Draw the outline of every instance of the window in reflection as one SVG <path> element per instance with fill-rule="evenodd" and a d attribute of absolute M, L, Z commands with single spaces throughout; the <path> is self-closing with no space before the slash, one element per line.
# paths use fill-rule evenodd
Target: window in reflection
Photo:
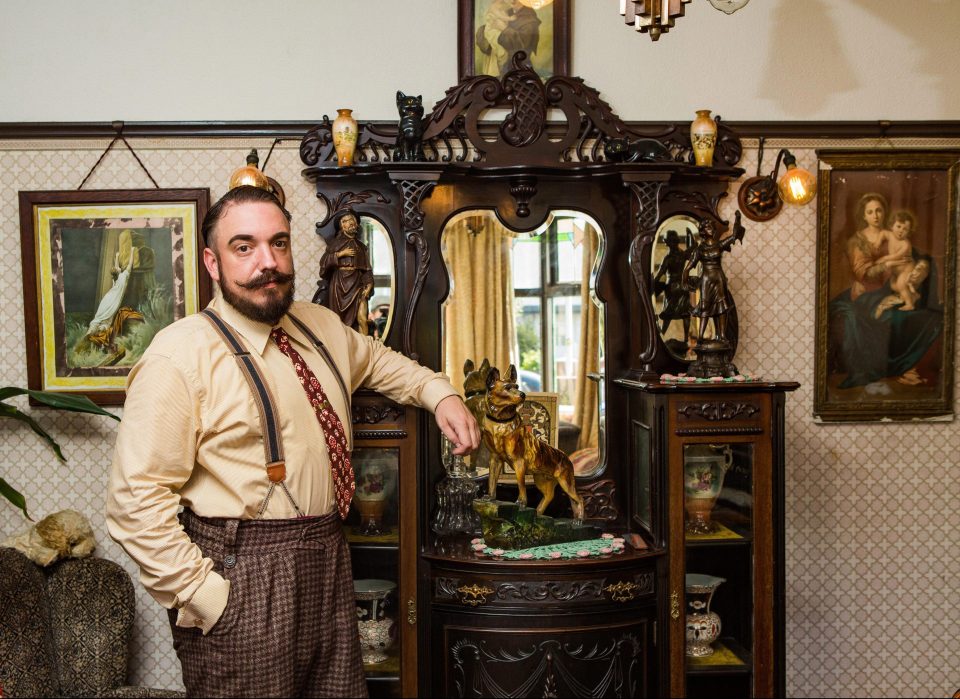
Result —
<path fill-rule="evenodd" d="M 380 222 L 372 218 L 362 217 L 360 239 L 367 246 L 374 277 L 374 287 L 368 303 L 369 333 L 380 340 L 385 338 L 390 326 L 393 295 L 393 252 L 387 232 Z"/>
<path fill-rule="evenodd" d="M 443 256 L 451 277 L 451 291 L 444 307 L 444 367 L 456 386 L 463 391 L 464 365 L 469 358 L 477 367 L 485 357 L 504 374 L 511 363 L 517 368 L 520 387 L 524 392 L 544 394 L 558 406 L 558 447 L 572 458 L 577 474 L 591 473 L 601 464 L 602 424 L 602 315 L 593 287 L 602 244 L 598 228 L 579 212 L 555 211 L 542 227 L 528 234 L 506 230 L 491 212 L 474 211 L 461 216 L 447 225 L 442 238 Z"/>

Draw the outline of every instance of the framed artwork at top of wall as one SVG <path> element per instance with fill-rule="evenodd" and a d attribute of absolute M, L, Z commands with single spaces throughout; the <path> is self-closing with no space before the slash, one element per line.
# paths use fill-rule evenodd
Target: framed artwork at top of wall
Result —
<path fill-rule="evenodd" d="M 458 74 L 461 78 L 472 75 L 489 75 L 500 78 L 512 68 L 512 57 L 517 50 L 525 51 L 532 66 L 542 80 L 558 75 L 570 74 L 570 0 L 458 0 Z"/>
<path fill-rule="evenodd" d="M 211 298 L 212 284 L 201 259 L 203 245 L 199 229 L 209 203 L 208 189 L 156 189 L 150 190 L 28 191 L 19 193 L 28 387 L 37 390 L 84 394 L 100 405 L 122 405 L 127 374 L 157 332 L 176 320 L 203 309 Z"/>
<path fill-rule="evenodd" d="M 820 150 L 819 180 L 814 417 L 824 422 L 932 419 L 952 420 L 958 186 L 960 151 L 860 151 Z"/>

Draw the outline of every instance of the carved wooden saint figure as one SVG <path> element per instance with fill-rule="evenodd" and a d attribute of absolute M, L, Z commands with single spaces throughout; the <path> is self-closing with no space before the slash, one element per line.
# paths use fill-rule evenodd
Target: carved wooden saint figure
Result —
<path fill-rule="evenodd" d="M 352 208 L 347 207 L 334 215 L 336 234 L 327 244 L 327 248 L 321 259 L 319 274 L 327 283 L 327 306 L 339 315 L 344 324 L 364 334 L 368 333 L 368 300 L 372 294 L 374 278 L 367 248 L 357 237 L 359 230 L 359 219 Z"/>

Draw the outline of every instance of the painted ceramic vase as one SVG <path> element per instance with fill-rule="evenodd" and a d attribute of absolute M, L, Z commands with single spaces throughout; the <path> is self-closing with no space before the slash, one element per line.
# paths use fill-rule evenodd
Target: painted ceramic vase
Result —
<path fill-rule="evenodd" d="M 358 122 L 353 118 L 351 109 L 337 109 L 338 115 L 332 123 L 332 136 L 335 150 L 337 154 L 339 167 L 352 165 L 358 137 Z"/>
<path fill-rule="evenodd" d="M 716 525 L 712 518 L 712 512 L 723 486 L 723 480 L 733 461 L 732 449 L 730 445 L 695 444 L 684 447 L 684 504 L 688 516 L 685 526 L 686 532 L 692 534 L 708 534 L 716 531 Z"/>
<path fill-rule="evenodd" d="M 357 485 L 353 498 L 354 505 L 360 517 L 360 524 L 356 533 L 365 536 L 377 536 L 385 533 L 383 521 L 386 510 L 396 487 L 396 471 L 392 469 L 381 459 L 371 457 L 356 464 Z"/>
<path fill-rule="evenodd" d="M 397 587 L 393 581 L 373 579 L 359 579 L 354 581 L 355 597 L 362 656 L 364 664 L 383 663 L 388 657 L 387 652 L 392 646 L 396 637 L 396 629 L 394 620 L 386 616 L 385 611 L 389 595 Z"/>
<path fill-rule="evenodd" d="M 685 587 L 688 612 L 685 623 L 685 652 L 688 657 L 705 657 L 713 654 L 714 650 L 711 644 L 719 638 L 721 627 L 720 616 L 710 610 L 712 598 L 718 586 L 726 580 L 724 578 L 702 574 L 688 573 L 685 577 Z"/>
<path fill-rule="evenodd" d="M 710 115 L 710 110 L 697 110 L 696 117 L 691 124 L 690 131 L 692 149 L 695 157 L 696 165 L 708 167 L 713 165 L 713 157 L 717 136 L 717 125 Z"/>

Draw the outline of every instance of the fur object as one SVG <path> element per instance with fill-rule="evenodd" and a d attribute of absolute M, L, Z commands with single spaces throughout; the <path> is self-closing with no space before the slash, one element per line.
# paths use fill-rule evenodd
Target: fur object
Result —
<path fill-rule="evenodd" d="M 89 520 L 82 514 L 74 510 L 66 509 L 47 516 L 28 529 L 3 541 L 0 545 L 16 549 L 40 566 L 47 566 L 60 559 L 67 558 L 82 558 L 91 555 L 97 545 Z"/>

